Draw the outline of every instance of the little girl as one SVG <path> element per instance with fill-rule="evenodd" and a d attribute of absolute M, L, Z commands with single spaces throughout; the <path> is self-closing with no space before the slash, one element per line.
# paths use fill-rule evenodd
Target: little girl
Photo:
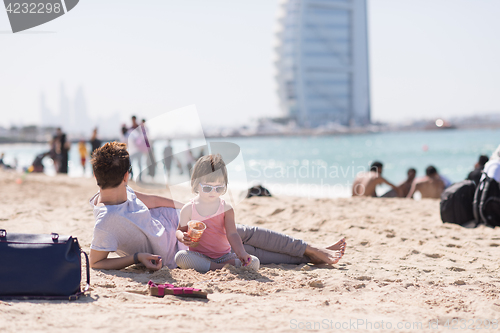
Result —
<path fill-rule="evenodd" d="M 178 252 L 175 257 L 176 264 L 181 268 L 187 269 L 191 268 L 204 273 L 210 270 L 218 269 L 229 263 L 237 267 L 246 266 L 253 270 L 259 270 L 260 262 L 257 257 L 248 254 L 243 247 L 242 241 L 236 230 L 234 214 L 232 207 L 219 197 L 226 192 L 228 180 L 226 167 L 221 156 L 217 155 L 202 156 L 195 164 L 192 173 L 191 182 L 192 192 L 198 195 L 181 209 L 179 225 L 176 234 L 178 240 L 189 247 L 189 250 L 183 250 Z M 206 228 L 198 242 L 193 242 L 187 232 L 190 219 L 205 222 Z"/>

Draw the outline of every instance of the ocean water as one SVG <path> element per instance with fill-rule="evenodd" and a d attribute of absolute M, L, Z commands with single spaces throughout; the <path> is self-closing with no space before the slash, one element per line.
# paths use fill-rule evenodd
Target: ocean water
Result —
<path fill-rule="evenodd" d="M 480 154 L 490 155 L 500 143 L 500 129 L 482 129 L 480 130 L 445 130 L 410 132 L 402 132 L 306 137 L 262 137 L 211 139 L 209 141 L 230 142 L 238 145 L 241 149 L 238 169 L 246 173 L 246 181 L 238 180 L 235 185 L 244 188 L 256 184 L 261 184 L 276 194 L 310 197 L 336 197 L 349 196 L 353 180 L 358 172 L 368 170 L 371 163 L 376 160 L 380 161 L 384 164 L 383 177 L 397 185 L 406 178 L 407 169 L 411 167 L 417 169 L 417 177 L 425 175 L 425 168 L 430 165 L 434 165 L 440 173 L 453 182 L 463 180 L 473 168 Z M 17 158 L 17 166 L 20 171 L 31 164 L 37 154 L 48 150 L 50 146 L 43 144 L 11 144 L 0 146 L 0 153 L 5 153 L 4 163 L 13 164 Z M 80 163 L 77 143 L 73 144 L 70 151 L 69 177 L 91 177 L 89 160 L 85 173 Z M 144 182 L 162 184 L 166 182 L 162 163 L 156 165 L 154 178 L 144 172 Z M 182 175 L 178 166 L 172 165 L 171 183 L 189 182 L 188 173 L 184 166 Z M 174 154 L 178 154 L 180 165 L 184 164 L 183 156 L 187 147 L 187 142 L 183 140 L 172 140 Z M 154 142 L 154 156 L 160 162 L 166 142 L 162 140 Z M 52 161 L 45 157 L 44 162 L 48 176 L 55 174 Z M 195 156 L 199 156 L 202 142 L 191 141 Z M 388 190 L 388 186 L 379 188 L 377 192 L 381 194 Z M 142 164 L 145 169 L 147 161 L 143 156 Z M 133 168 L 138 169 L 137 161 Z"/>

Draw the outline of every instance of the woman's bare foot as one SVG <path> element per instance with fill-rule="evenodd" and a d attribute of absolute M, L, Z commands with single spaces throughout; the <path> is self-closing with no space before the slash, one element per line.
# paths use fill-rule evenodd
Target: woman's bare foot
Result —
<path fill-rule="evenodd" d="M 338 262 L 342 256 L 341 250 L 333 250 L 326 248 L 320 248 L 309 245 L 307 245 L 304 255 L 311 259 L 311 263 L 316 264 L 334 264 Z"/>
<path fill-rule="evenodd" d="M 344 237 L 334 244 L 333 244 L 325 248 L 329 250 L 340 251 L 343 257 L 343 254 L 344 256 L 346 246 L 346 242 L 345 237 Z"/>

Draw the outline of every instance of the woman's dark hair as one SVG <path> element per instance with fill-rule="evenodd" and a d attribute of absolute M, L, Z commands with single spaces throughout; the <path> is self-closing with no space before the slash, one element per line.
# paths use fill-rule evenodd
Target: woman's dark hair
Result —
<path fill-rule="evenodd" d="M 128 172 L 131 165 L 130 163 L 129 154 L 124 143 L 110 142 L 95 150 L 92 154 L 91 162 L 98 186 L 102 189 L 114 188 L 120 185 L 126 172 Z"/>

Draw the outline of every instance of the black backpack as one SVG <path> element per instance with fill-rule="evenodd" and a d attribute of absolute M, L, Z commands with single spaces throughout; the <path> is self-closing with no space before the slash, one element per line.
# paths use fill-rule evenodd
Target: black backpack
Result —
<path fill-rule="evenodd" d="M 473 202 L 473 211 L 474 217 L 477 223 L 483 223 L 489 226 L 495 227 L 496 226 L 500 226 L 500 184 L 494 179 L 489 177 L 483 172 L 483 177 L 476 189 Z"/>
<path fill-rule="evenodd" d="M 255 196 L 259 196 L 270 197 L 272 196 L 270 192 L 267 189 L 260 185 L 256 185 L 248 189 L 247 195 L 246 198 L 249 198 Z"/>
<path fill-rule="evenodd" d="M 442 221 L 461 225 L 462 226 L 475 219 L 473 211 L 473 203 L 476 186 L 474 182 L 470 180 L 465 180 L 449 186 L 441 195 L 440 210 Z"/>

